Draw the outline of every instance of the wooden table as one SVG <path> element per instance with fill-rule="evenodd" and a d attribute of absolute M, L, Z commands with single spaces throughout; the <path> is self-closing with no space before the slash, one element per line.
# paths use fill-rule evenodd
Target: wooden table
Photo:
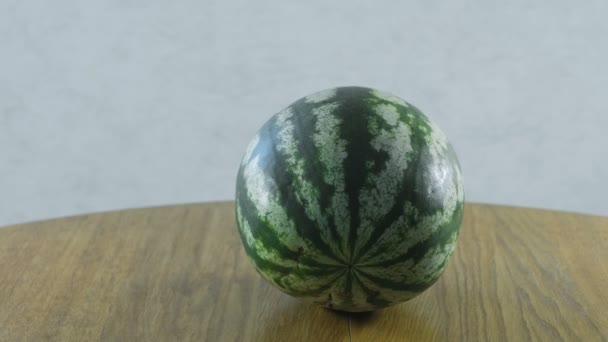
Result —
<path fill-rule="evenodd" d="M 337 313 L 288 297 L 263 281 L 246 258 L 236 232 L 233 202 L 160 207 L 94 214 L 0 228 L 0 341 L 38 341 L 141 340 L 276 341 L 445 341 L 515 341 L 544 340 L 593 341 L 608 340 L 608 218 L 569 213 L 489 205 L 468 204 L 458 246 L 442 278 L 429 290 L 409 302 L 369 314 Z"/>

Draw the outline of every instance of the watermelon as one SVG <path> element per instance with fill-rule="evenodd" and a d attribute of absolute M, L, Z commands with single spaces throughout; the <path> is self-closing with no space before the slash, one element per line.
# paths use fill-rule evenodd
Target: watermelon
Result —
<path fill-rule="evenodd" d="M 245 252 L 263 278 L 287 294 L 337 310 L 355 312 L 375 310 L 408 300 L 430 287 L 441 275 L 455 246 L 463 216 L 464 191 L 460 166 L 453 148 L 439 128 L 414 106 L 395 96 L 385 92 L 363 87 L 340 87 L 322 91 L 300 99 L 270 118 L 261 128 L 248 146 L 239 168 L 236 187 L 236 214 L 238 230 Z"/>

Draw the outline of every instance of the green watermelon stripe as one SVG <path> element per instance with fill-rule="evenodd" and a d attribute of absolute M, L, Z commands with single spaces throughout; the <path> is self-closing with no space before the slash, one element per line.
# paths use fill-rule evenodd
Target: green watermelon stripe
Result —
<path fill-rule="evenodd" d="M 243 171 L 241 170 L 238 177 L 238 186 L 242 187 L 245 191 L 240 192 L 240 196 L 237 198 L 238 204 L 242 209 L 244 217 L 249 223 L 251 228 L 250 231 L 254 238 L 258 240 L 268 249 L 274 249 L 285 259 L 297 259 L 303 265 L 314 267 L 330 267 L 337 266 L 316 261 L 310 258 L 302 258 L 301 254 L 296 251 L 289 248 L 279 239 L 276 233 L 270 224 L 256 214 L 248 215 L 246 213 L 253 213 L 257 212 L 255 206 L 247 194 L 247 186 L 244 181 Z M 245 245 L 247 244 L 241 231 L 241 239 Z"/>
<path fill-rule="evenodd" d="M 406 279 L 414 278 L 419 280 L 409 283 L 421 284 L 432 284 L 440 275 L 445 267 L 452 252 L 454 243 L 457 236 L 453 235 L 449 241 L 449 245 L 440 246 L 436 246 L 426 254 L 424 259 L 417 262 L 412 262 L 412 260 L 407 260 L 402 263 L 388 267 L 384 267 L 362 266 L 358 267 L 359 271 L 373 277 L 390 280 L 396 284 L 400 283 L 405 284 L 409 282 Z"/>
<path fill-rule="evenodd" d="M 348 294 L 347 299 L 351 299 L 353 296 L 352 297 L 353 287 L 352 289 L 353 281 L 352 283 L 353 276 L 352 267 L 348 267 L 345 274 L 346 278 L 345 283 L 344 292 Z M 347 304 L 351 304 L 351 303 L 347 301 Z"/>
<path fill-rule="evenodd" d="M 285 266 L 274 263 L 261 257 L 260 256 L 255 248 L 247 244 L 246 241 L 243 241 L 244 248 L 248 256 L 252 258 L 257 268 L 263 271 L 271 271 L 287 275 L 288 274 L 293 274 L 299 277 L 306 276 L 311 276 L 320 277 L 333 274 L 343 268 L 339 266 L 319 264 L 316 268 L 299 268 L 295 269 L 292 267 Z M 308 266 L 306 263 L 312 261 L 314 264 L 314 260 L 307 258 L 300 258 L 299 263 Z"/>
<path fill-rule="evenodd" d="M 344 274 L 345 268 L 341 266 L 320 264 L 321 268 L 316 268 L 312 269 L 308 268 L 292 267 L 279 265 L 260 256 L 257 252 L 256 247 L 249 245 L 243 233 L 239 230 L 240 236 L 246 253 L 254 264 L 257 270 L 262 276 L 271 281 L 288 293 L 294 295 L 322 293 L 327 289 L 327 284 L 332 284 Z M 289 277 L 295 277 L 302 280 L 310 280 L 314 277 L 315 281 L 323 282 L 321 285 L 313 287 L 309 291 L 305 291 L 295 288 L 285 281 Z M 311 263 L 318 263 L 311 259 L 305 259 L 311 261 Z M 336 275 L 328 279 L 322 279 L 332 275 Z M 305 262 L 300 263 L 305 265 Z"/>
<path fill-rule="evenodd" d="M 367 254 L 375 243 L 379 240 L 393 223 L 394 223 L 404 214 L 405 208 L 402 204 L 410 197 L 406 191 L 401 191 L 398 196 L 397 200 L 390 211 L 376 226 L 377 227 L 372 233 L 366 244 L 359 249 L 359 253 L 355 257 L 353 262 L 356 266 L 360 259 L 367 256 Z M 406 217 L 405 227 L 410 227 L 415 225 L 411 217 Z"/>
<path fill-rule="evenodd" d="M 312 111 L 315 121 L 315 130 L 313 138 L 315 148 L 313 162 L 317 171 L 321 169 L 319 183 L 331 186 L 330 187 L 320 186 L 321 196 L 325 215 L 334 239 L 333 244 L 339 249 L 345 265 L 350 258 L 350 254 L 347 242 L 348 231 L 350 223 L 350 214 L 348 210 L 347 195 L 345 187 L 345 177 L 344 160 L 347 155 L 346 149 L 348 142 L 341 134 L 348 121 L 341 115 L 341 101 L 333 101 L 335 102 L 314 107 Z M 326 193 L 324 190 L 332 190 Z"/>
<path fill-rule="evenodd" d="M 381 207 L 394 200 L 389 192 L 398 190 L 394 187 L 391 189 L 380 189 L 379 187 L 382 180 L 382 173 L 389 170 L 389 161 L 394 162 L 391 159 L 388 151 L 380 147 L 374 148 L 374 141 L 379 138 L 379 133 L 382 132 L 386 135 L 392 134 L 392 129 L 376 111 L 372 102 L 366 99 L 365 103 L 366 107 L 367 130 L 370 135 L 369 148 L 364 155 L 366 167 L 364 173 L 364 182 L 359 190 L 357 195 L 360 211 L 358 215 L 360 219 L 359 223 L 356 228 L 356 241 L 353 249 L 352 262 L 354 263 L 357 255 L 360 251 L 361 244 L 365 241 L 374 230 L 377 219 L 385 214 Z"/>
<path fill-rule="evenodd" d="M 344 88 L 337 90 L 337 97 L 343 99 L 342 112 L 348 122 L 342 131 L 344 139 L 349 142 L 346 148 L 347 152 L 347 156 L 344 162 L 345 176 L 346 192 L 348 195 L 348 205 L 350 209 L 351 216 L 348 239 L 348 245 L 350 248 L 350 259 L 348 263 L 352 265 L 357 237 L 357 230 L 361 222 L 360 211 L 359 193 L 364 186 L 366 181 L 368 172 L 366 167 L 367 163 L 367 156 L 373 153 L 371 145 L 372 135 L 370 132 L 366 115 L 353 115 L 357 112 L 370 113 L 370 109 L 369 104 L 365 100 L 370 94 L 370 89 L 358 87 L 350 87 L 346 92 Z"/>
<path fill-rule="evenodd" d="M 413 191 L 398 191 L 397 197 L 390 211 L 382 218 L 380 222 L 375 223 L 376 228 L 371 235 L 365 244 L 358 250 L 359 252 L 354 259 L 354 264 L 365 255 L 376 242 L 380 239 L 390 226 L 404 214 L 405 208 L 403 204 L 407 201 L 413 202 L 415 199 L 415 195 Z M 412 184 L 413 179 L 416 177 L 416 167 L 408 167 L 405 172 L 405 175 L 400 183 L 400 187 L 404 187 L 404 184 Z M 421 147 L 419 139 L 417 139 L 415 134 L 413 134 L 412 145 L 414 145 L 414 149 L 420 149 Z M 411 162 L 413 166 L 418 164 L 420 158 L 417 153 Z M 415 222 L 411 222 L 410 224 L 415 224 Z"/>
<path fill-rule="evenodd" d="M 292 287 L 286 288 L 289 290 L 289 294 L 299 297 L 316 297 L 322 295 L 326 293 L 328 289 L 332 288 L 339 279 L 345 275 L 346 271 L 347 270 L 343 270 L 343 271 L 339 273 L 333 278 L 332 278 L 327 282 L 321 285 L 316 288 L 305 291 L 293 289 Z"/>
<path fill-rule="evenodd" d="M 309 134 L 309 132 L 316 132 L 317 116 L 313 115 L 298 115 L 298 113 L 310 113 L 325 104 L 319 103 L 311 104 L 303 99 L 293 104 L 290 108 L 294 111 L 294 115 L 291 119 L 292 123 L 294 118 L 298 118 L 298 126 L 300 129 L 294 131 L 294 138 L 296 143 L 299 160 L 303 160 L 301 156 L 307 154 L 315 156 L 315 158 L 309 158 L 303 164 L 304 171 L 303 178 L 312 184 L 318 193 L 318 197 L 319 205 L 322 211 L 323 218 L 316 221 L 317 224 L 316 229 L 319 231 L 326 229 L 330 232 L 331 240 L 327 242 L 331 246 L 336 246 L 335 253 L 338 258 L 344 263 L 347 258 L 339 243 L 340 237 L 331 212 L 331 204 L 332 196 L 336 190 L 334 186 L 325 182 L 323 178 L 323 173 L 318 171 L 324 169 L 324 165 L 320 161 L 320 151 L 313 138 L 313 134 Z"/>
<path fill-rule="evenodd" d="M 367 262 L 361 266 L 369 266 L 388 267 L 400 263 L 409 259 L 413 259 L 417 262 L 424 257 L 425 252 L 430 248 L 434 246 L 445 246 L 449 241 L 453 233 L 459 231 L 460 223 L 462 220 L 463 211 L 464 207 L 463 202 L 459 202 L 456 207 L 451 219 L 445 224 L 440 227 L 428 238 L 416 244 L 410 248 L 404 253 L 389 260 L 367 264 Z M 371 257 L 381 254 L 383 251 L 379 251 Z"/>
<path fill-rule="evenodd" d="M 306 213 L 305 204 L 301 203 L 297 196 L 293 185 L 297 182 L 291 172 L 284 172 L 290 169 L 286 163 L 285 158 L 275 158 L 273 163 L 270 168 L 278 188 L 277 195 L 277 200 L 286 211 L 288 216 L 295 222 L 299 222 L 295 226 L 296 232 L 301 239 L 309 241 L 313 246 L 330 258 L 339 263 L 343 261 L 322 238 L 318 226 Z M 269 121 L 270 125 L 263 127 L 271 132 L 266 136 L 276 137 L 279 129 L 276 125 L 276 119 Z M 271 143 L 273 151 L 276 155 L 284 156 L 277 148 L 277 142 L 276 140 Z M 255 210 L 255 206 L 250 209 Z"/>
<path fill-rule="evenodd" d="M 366 253 L 370 251 L 371 247 L 379 241 L 387 231 L 389 227 L 399 219 L 404 213 L 405 208 L 402 204 L 406 202 L 414 203 L 414 206 L 420 209 L 419 214 L 414 222 L 412 217 L 406 217 L 405 227 L 415 227 L 420 221 L 423 215 L 431 215 L 445 208 L 427 208 L 423 205 L 424 199 L 416 191 L 416 189 L 404 189 L 399 191 L 393 207 L 388 214 L 383 217 L 381 221 L 376 224 L 376 228 L 363 247 L 359 249 L 359 253 L 355 257 L 355 265 L 359 260 L 371 258 Z M 407 108 L 397 108 L 401 120 L 406 121 L 412 130 L 411 141 L 414 150 L 419 152 L 415 154 L 413 158 L 408 160 L 408 166 L 403 179 L 399 184 L 416 184 L 418 175 L 416 166 L 423 162 L 427 162 L 424 159 L 428 158 L 429 154 L 421 153 L 421 151 L 428 150 L 428 133 L 432 129 L 426 116 L 411 104 Z M 383 253 L 379 249 L 373 256 Z M 374 103 L 380 102 L 380 100 L 375 99 Z"/>
<path fill-rule="evenodd" d="M 356 269 L 353 271 L 354 275 L 353 279 L 366 295 L 366 301 L 375 307 L 384 307 L 390 304 L 390 301 L 385 300 L 381 298 L 381 295 L 379 291 L 371 289 L 364 284 L 359 277 L 360 277 L 359 271 L 360 270 Z"/>
<path fill-rule="evenodd" d="M 356 249 L 356 254 L 354 258 L 355 265 L 384 234 L 392 224 L 398 220 L 404 213 L 405 208 L 402 204 L 406 202 L 415 203 L 420 208 L 423 213 L 432 213 L 436 210 L 425 210 L 423 203 L 425 199 L 413 188 L 405 189 L 405 184 L 411 185 L 417 183 L 418 171 L 417 167 L 423 160 L 423 153 L 409 153 L 406 156 L 407 166 L 402 177 L 397 184 L 401 191 L 395 191 L 396 197 L 393 201 L 393 205 L 388 212 L 381 216 L 380 221 L 373 222 L 374 229 L 371 234 L 367 239 L 359 239 L 358 244 L 363 246 Z M 428 135 L 431 129 L 427 118 L 414 106 L 409 105 L 405 107 L 392 106 L 397 112 L 400 120 L 406 123 L 411 130 L 409 139 L 411 146 L 411 151 L 421 151 L 427 149 Z M 368 101 L 371 106 L 386 105 L 392 105 L 387 99 L 371 98 Z M 390 127 L 387 123 L 380 122 L 378 129 L 387 129 Z M 408 222 L 410 227 L 417 223 L 415 222 Z M 377 172 L 381 170 L 373 170 Z"/>
<path fill-rule="evenodd" d="M 357 270 L 358 276 L 366 279 L 374 283 L 381 288 L 385 288 L 397 291 L 416 292 L 420 292 L 431 286 L 434 281 L 427 283 L 416 283 L 406 284 L 402 282 L 392 280 L 375 276 L 368 273 L 358 268 Z"/>

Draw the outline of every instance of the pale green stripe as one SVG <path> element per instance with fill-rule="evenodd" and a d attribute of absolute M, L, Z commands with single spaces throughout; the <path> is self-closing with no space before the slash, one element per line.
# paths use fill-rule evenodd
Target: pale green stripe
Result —
<path fill-rule="evenodd" d="M 373 276 L 390 280 L 396 282 L 403 282 L 404 284 L 413 283 L 428 283 L 436 279 L 446 265 L 447 261 L 454 249 L 458 232 L 454 232 L 448 241 L 445 245 L 439 245 L 429 249 L 425 255 L 421 259 L 416 262 L 413 258 L 387 267 L 357 266 L 357 268 Z"/>
<path fill-rule="evenodd" d="M 243 174 L 248 193 L 247 194 L 258 210 L 258 215 L 271 225 L 274 230 L 274 233 L 282 243 L 290 249 L 294 251 L 303 246 L 309 251 L 312 258 L 319 262 L 328 264 L 337 265 L 334 260 L 326 256 L 320 251 L 309 241 L 301 238 L 297 233 L 294 222 L 288 216 L 284 208 L 278 200 L 276 191 L 277 187 L 273 180 L 265 176 L 263 171 L 259 166 L 259 156 L 254 156 L 252 160 L 246 165 Z"/>
<path fill-rule="evenodd" d="M 334 98 L 336 94 L 336 88 L 331 88 L 333 89 L 329 89 L 323 90 L 313 94 L 306 97 L 305 100 L 307 103 L 311 103 L 313 104 L 322 102 Z"/>
<path fill-rule="evenodd" d="M 367 243 L 377 224 L 391 209 L 395 203 L 395 199 L 401 189 L 401 184 L 408 166 L 407 159 L 408 154 L 413 150 L 410 138 L 411 132 L 408 125 L 396 119 L 397 109 L 392 105 L 383 104 L 374 107 L 374 112 L 388 124 L 391 128 L 387 130 L 381 128 L 371 142 L 373 148 L 377 151 L 386 152 L 389 156 L 384 169 L 376 174 L 370 173 L 365 186 L 360 193 L 359 200 L 361 204 L 360 216 L 362 222 L 358 228 L 358 237 L 355 247 L 355 255 L 359 254 L 359 249 Z M 373 115 L 369 120 L 374 120 Z"/>
<path fill-rule="evenodd" d="M 319 152 L 318 158 L 323 167 L 322 171 L 324 182 L 334 187 L 334 191 L 331 199 L 332 209 L 334 216 L 334 224 L 339 235 L 341 251 L 350 251 L 347 246 L 348 240 L 348 232 L 350 225 L 350 213 L 348 207 L 348 197 L 345 191 L 344 160 L 347 158 L 346 146 L 347 148 L 347 141 L 340 138 L 339 129 L 342 122 L 334 113 L 338 107 L 338 103 L 331 103 L 313 109 L 313 113 L 316 117 L 315 133 L 313 137 L 314 142 Z M 336 245 L 335 240 L 330 244 Z M 347 260 L 351 257 L 345 256 Z M 326 233 L 330 233 L 328 229 Z"/>
<path fill-rule="evenodd" d="M 397 303 L 405 301 L 410 299 L 414 297 L 420 293 L 408 291 L 401 291 L 382 287 L 367 278 L 362 274 L 354 270 L 355 273 L 359 281 L 366 287 L 372 290 L 379 292 L 378 299 L 379 299 L 393 303 Z"/>
<path fill-rule="evenodd" d="M 429 238 L 440 228 L 450 222 L 460 202 L 461 195 L 457 192 L 455 182 L 451 180 L 447 182 L 448 190 L 448 195 L 444 200 L 443 210 L 437 212 L 433 214 L 418 217 L 419 213 L 409 202 L 405 202 L 403 213 L 399 218 L 388 227 L 371 249 L 361 256 L 358 263 L 360 265 L 368 265 L 390 260 L 406 253 L 410 248 L 423 241 Z M 417 222 L 416 226 L 412 227 L 406 226 L 406 217 L 416 218 L 410 221 Z"/>
<path fill-rule="evenodd" d="M 373 96 L 382 100 L 387 101 L 396 105 L 407 107 L 411 106 L 407 103 L 407 102 L 400 98 L 396 96 L 389 93 L 377 90 L 372 90 L 371 92 L 372 96 Z"/>

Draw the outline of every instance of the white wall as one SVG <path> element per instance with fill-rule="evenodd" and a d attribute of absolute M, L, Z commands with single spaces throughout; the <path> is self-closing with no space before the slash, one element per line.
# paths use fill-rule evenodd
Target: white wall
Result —
<path fill-rule="evenodd" d="M 578 211 L 608 215 L 608 181 L 608 99 L 608 1 L 350 1 L 222 1 L 218 0 L 150 1 L 15 1 L 0 1 L 0 225 L 110 209 L 233 198 L 236 167 L 247 143 L 257 128 L 271 115 L 303 95 L 336 85 L 365 85 L 389 91 L 414 103 L 438 123 L 457 149 L 462 164 L 468 200 Z"/>

